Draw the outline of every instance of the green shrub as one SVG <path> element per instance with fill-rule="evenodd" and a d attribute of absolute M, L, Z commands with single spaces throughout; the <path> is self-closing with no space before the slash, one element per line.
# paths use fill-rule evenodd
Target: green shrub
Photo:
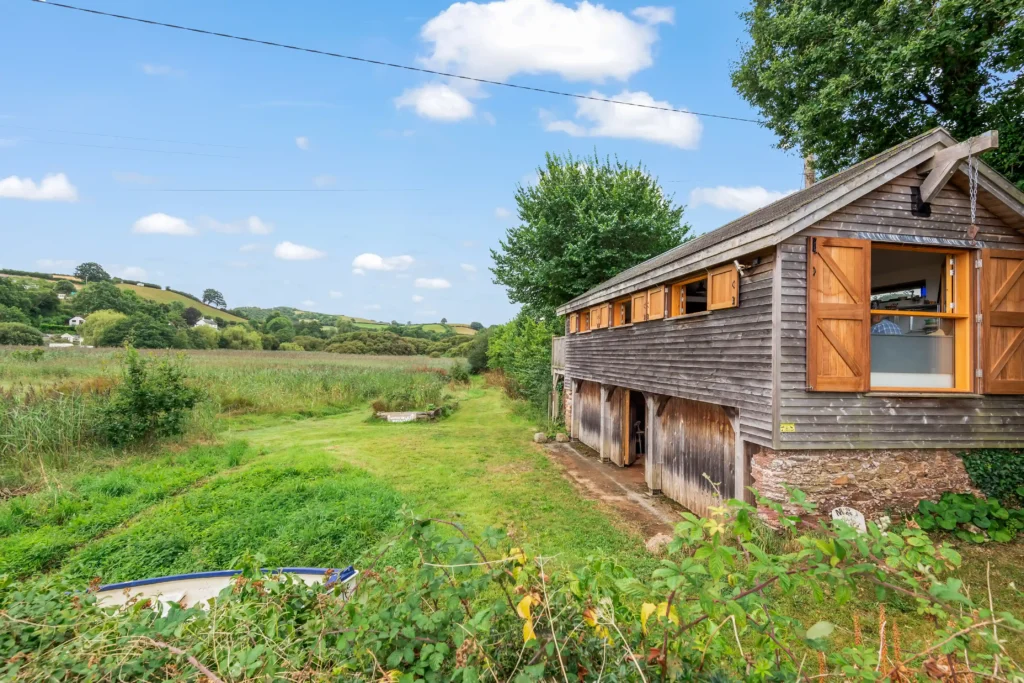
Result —
<path fill-rule="evenodd" d="M 29 316 L 20 309 L 12 306 L 0 304 L 0 323 L 16 323 L 29 324 L 30 322 Z"/>
<path fill-rule="evenodd" d="M 469 383 L 470 379 L 470 372 L 467 364 L 462 362 L 455 362 L 449 371 L 449 376 L 454 382 L 461 383 Z"/>
<path fill-rule="evenodd" d="M 342 554 L 353 531 L 336 517 L 337 506 L 355 499 L 372 510 L 371 534 L 395 517 L 387 503 L 375 504 L 375 482 L 363 472 L 363 486 L 337 484 L 322 501 L 312 501 L 303 487 L 309 478 L 331 476 L 326 468 L 306 474 L 254 470 L 218 487 L 186 494 L 166 507 L 175 515 L 191 508 L 198 514 L 183 527 L 169 515 L 143 535 L 140 524 L 87 548 L 95 562 L 75 571 L 76 582 L 53 576 L 22 583 L 0 576 L 0 614 L 5 622 L 0 644 L 0 678 L 18 680 L 197 680 L 202 666 L 220 680 L 485 681 L 637 681 L 683 683 L 818 680 L 921 680 L 941 662 L 960 667 L 968 660 L 973 672 L 999 671 L 999 680 L 1019 681 L 1023 670 L 1004 647 L 1024 626 L 1003 604 L 991 611 L 985 596 L 973 596 L 953 574 L 962 562 L 958 553 L 916 529 L 882 532 L 873 522 L 863 534 L 844 524 L 786 515 L 781 505 L 766 503 L 792 535 L 793 550 L 767 553 L 753 542 L 754 507 L 732 500 L 703 520 L 685 512 L 658 568 L 638 576 L 608 558 L 594 558 L 564 571 L 497 528 L 474 539 L 457 524 L 417 518 L 405 511 L 398 536 L 361 560 Z M 164 573 L 214 565 L 239 567 L 243 573 L 209 605 L 167 608 L 144 600 L 118 611 L 98 607 L 94 593 L 80 591 L 85 580 L 108 567 L 112 556 L 120 560 L 109 579 Z M 849 623 L 806 623 L 786 612 L 784 596 L 805 595 L 837 609 L 867 595 L 900 595 L 938 626 L 898 639 L 849 638 Z M 259 567 L 286 565 L 295 545 L 313 548 L 309 563 L 336 567 L 352 559 L 362 573 L 350 588 L 310 586 L 289 576 L 267 577 Z M 215 538 L 234 550 L 252 546 L 251 537 L 270 548 L 268 555 L 208 553 Z M 246 526 L 246 533 L 231 533 L 219 524 L 219 510 Z M 282 514 L 253 495 L 265 486 Z M 794 501 L 808 514 L 814 510 L 794 491 Z M 396 566 L 380 566 L 382 556 Z"/>
<path fill-rule="evenodd" d="M 923 500 L 919 502 L 918 511 L 914 518 L 918 525 L 926 531 L 947 531 L 964 541 L 979 543 L 988 541 L 1007 542 L 1012 540 L 1020 530 L 1024 529 L 1024 510 L 1007 510 L 994 498 L 987 499 L 977 498 L 971 494 L 945 493 L 938 502 Z M 1024 486 L 1017 492 L 1024 498 Z"/>
<path fill-rule="evenodd" d="M 125 354 L 121 382 L 101 410 L 98 431 L 110 445 L 122 446 L 162 437 L 178 436 L 184 432 L 187 419 L 193 409 L 205 395 L 201 390 L 190 385 L 182 358 L 142 359 L 135 349 L 129 347 Z"/>
<path fill-rule="evenodd" d="M 16 350 L 11 352 L 10 356 L 13 360 L 36 363 L 42 360 L 46 355 L 46 350 L 39 348 L 35 348 L 30 350 Z"/>
<path fill-rule="evenodd" d="M 1008 507 L 1024 507 L 1024 496 L 1019 493 L 1024 484 L 1024 451 L 1017 449 L 981 449 L 959 453 L 972 483 L 988 497 L 997 499 Z"/>
<path fill-rule="evenodd" d="M 12 322 L 0 322 L 0 345 L 18 345 L 41 346 L 43 343 L 43 336 L 40 331 L 24 323 Z"/>
<path fill-rule="evenodd" d="M 299 344 L 294 342 L 284 342 L 279 344 L 279 350 L 284 351 L 302 352 L 306 350 L 304 347 Z"/>

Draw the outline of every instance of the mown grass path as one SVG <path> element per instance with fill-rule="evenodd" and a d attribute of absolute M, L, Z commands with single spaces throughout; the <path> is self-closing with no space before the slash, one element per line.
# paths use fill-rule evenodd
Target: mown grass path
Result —
<path fill-rule="evenodd" d="M 327 463 L 346 463 L 367 470 L 392 486 L 419 514 L 461 521 L 470 533 L 477 534 L 489 526 L 509 527 L 533 550 L 573 563 L 592 555 L 610 555 L 634 569 L 654 563 L 644 550 L 641 536 L 603 511 L 598 504 L 579 495 L 558 469 L 530 439 L 532 427 L 528 421 L 513 414 L 508 401 L 495 389 L 476 386 L 460 393 L 460 406 L 450 418 L 434 423 L 387 424 L 368 420 L 368 409 L 361 408 L 339 416 L 282 423 L 280 418 L 261 418 L 229 430 L 224 437 L 243 438 L 267 453 L 262 463 L 285 462 L 318 454 Z"/>

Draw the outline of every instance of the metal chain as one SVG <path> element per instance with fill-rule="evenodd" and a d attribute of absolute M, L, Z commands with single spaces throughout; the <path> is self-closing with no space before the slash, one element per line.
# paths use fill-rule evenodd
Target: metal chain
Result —
<path fill-rule="evenodd" d="M 978 166 L 972 154 L 973 142 L 972 138 L 968 148 L 968 173 L 969 187 L 970 203 L 971 225 L 976 225 L 976 211 L 978 187 Z"/>

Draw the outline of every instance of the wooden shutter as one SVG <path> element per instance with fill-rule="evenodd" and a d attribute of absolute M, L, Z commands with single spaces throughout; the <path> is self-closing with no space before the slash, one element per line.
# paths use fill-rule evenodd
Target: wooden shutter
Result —
<path fill-rule="evenodd" d="M 1024 252 L 1020 251 L 985 249 L 982 253 L 982 308 L 983 384 L 985 394 L 1024 394 L 1024 312 Z"/>
<path fill-rule="evenodd" d="M 632 319 L 634 323 L 643 322 L 647 320 L 647 292 L 640 292 L 632 296 Z"/>
<path fill-rule="evenodd" d="M 738 272 L 735 266 L 730 264 L 709 271 L 708 280 L 708 299 L 707 306 L 708 310 L 717 310 L 736 307 L 739 305 L 739 283 Z"/>
<path fill-rule="evenodd" d="M 648 320 L 660 319 L 664 317 L 664 302 L 665 298 L 664 293 L 664 286 L 648 290 Z"/>
<path fill-rule="evenodd" d="M 572 313 L 569 320 L 569 333 L 579 333 L 579 321 L 578 314 Z"/>
<path fill-rule="evenodd" d="M 869 240 L 812 237 L 808 239 L 808 319 L 806 345 L 808 388 L 812 390 L 859 392 L 868 391 L 870 384 L 870 277 L 871 245 Z"/>

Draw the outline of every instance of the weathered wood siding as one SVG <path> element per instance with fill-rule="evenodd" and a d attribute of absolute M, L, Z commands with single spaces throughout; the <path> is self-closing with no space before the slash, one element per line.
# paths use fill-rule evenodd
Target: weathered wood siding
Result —
<path fill-rule="evenodd" d="M 573 416 L 574 425 L 573 436 L 588 446 L 596 450 L 601 451 L 601 390 L 599 384 L 592 382 L 582 382 L 580 389 L 574 393 Z"/>
<path fill-rule="evenodd" d="M 735 435 L 726 411 L 719 405 L 682 399 L 670 399 L 656 422 L 656 435 L 662 454 L 661 488 L 665 495 L 682 504 L 695 513 L 703 516 L 707 514 L 709 506 L 718 504 L 714 483 L 723 499 L 734 495 L 735 469 Z"/>
<path fill-rule="evenodd" d="M 568 336 L 566 343 L 566 370 L 567 376 L 648 392 L 713 403 L 739 408 L 740 438 L 764 445 L 772 445 L 772 359 L 771 354 L 772 320 L 773 253 L 760 253 L 760 264 L 745 271 L 740 280 L 739 307 L 679 319 L 642 322 L 629 327 L 609 329 Z"/>
<path fill-rule="evenodd" d="M 905 175 L 870 193 L 780 245 L 781 285 L 780 289 L 779 370 L 777 395 L 779 423 L 795 423 L 795 433 L 776 433 L 776 449 L 883 448 L 943 448 L 1019 446 L 1024 442 L 1024 398 L 1015 396 L 941 397 L 884 396 L 856 393 L 807 392 L 806 387 L 807 259 L 806 236 L 846 237 L 888 242 L 937 244 L 966 248 L 1024 248 L 1024 237 L 981 206 L 977 207 L 978 242 L 966 242 L 970 217 L 968 196 L 950 184 L 934 200 L 930 218 L 914 217 L 910 211 L 910 188 L 922 181 L 914 174 Z"/>

